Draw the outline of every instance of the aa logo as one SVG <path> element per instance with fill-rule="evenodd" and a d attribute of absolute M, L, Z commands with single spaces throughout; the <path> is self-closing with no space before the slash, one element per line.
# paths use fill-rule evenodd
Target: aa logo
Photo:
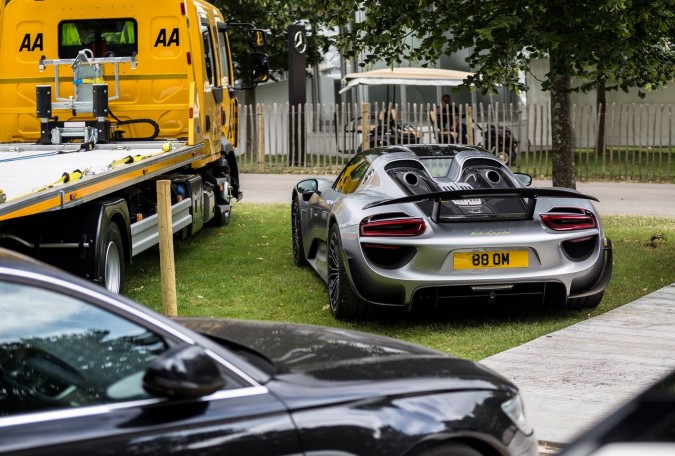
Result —
<path fill-rule="evenodd" d="M 154 47 L 162 46 L 167 47 L 174 45 L 179 46 L 179 33 L 178 28 L 174 28 L 169 35 L 166 29 L 160 29 L 159 33 L 154 44 Z"/>
<path fill-rule="evenodd" d="M 43 33 L 38 33 L 33 41 L 32 37 L 31 39 L 31 34 L 27 33 L 24 37 L 19 48 L 19 52 L 27 51 L 31 52 L 36 50 L 43 51 Z"/>

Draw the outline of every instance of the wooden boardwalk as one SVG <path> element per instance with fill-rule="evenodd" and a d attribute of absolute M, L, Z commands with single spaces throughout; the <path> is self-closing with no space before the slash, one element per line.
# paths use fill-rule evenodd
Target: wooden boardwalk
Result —
<path fill-rule="evenodd" d="M 529 420 L 533 424 L 542 449 L 550 449 L 551 454 L 643 389 L 675 367 L 675 283 L 624 306 L 485 359 L 480 362 L 515 382 L 522 392 Z"/>

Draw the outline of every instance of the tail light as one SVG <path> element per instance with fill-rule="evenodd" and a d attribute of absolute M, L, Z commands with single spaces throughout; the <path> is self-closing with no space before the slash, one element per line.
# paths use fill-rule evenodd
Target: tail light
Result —
<path fill-rule="evenodd" d="M 425 232 L 426 226 L 424 219 L 420 218 L 391 219 L 377 220 L 371 220 L 371 218 L 367 218 L 361 221 L 360 228 L 360 236 L 379 236 L 395 237 L 406 236 L 418 236 Z"/>
<path fill-rule="evenodd" d="M 595 216 L 586 210 L 584 213 L 578 214 L 552 213 L 546 213 L 540 215 L 542 222 L 549 228 L 556 231 L 570 231 L 591 229 L 597 227 L 597 222 Z"/>

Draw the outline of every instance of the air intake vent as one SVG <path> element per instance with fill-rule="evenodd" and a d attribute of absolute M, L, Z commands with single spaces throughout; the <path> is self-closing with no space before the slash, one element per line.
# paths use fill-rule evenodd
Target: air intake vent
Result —
<path fill-rule="evenodd" d="M 471 184 L 460 182 L 454 182 L 450 183 L 446 183 L 440 184 L 440 188 L 444 191 L 470 190 L 474 188 L 470 185 Z"/>

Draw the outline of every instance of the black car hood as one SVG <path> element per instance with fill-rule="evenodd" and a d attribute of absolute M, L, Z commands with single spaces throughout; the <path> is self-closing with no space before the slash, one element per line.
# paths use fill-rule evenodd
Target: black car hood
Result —
<path fill-rule="evenodd" d="M 216 319 L 177 319 L 181 323 L 193 330 L 222 341 L 224 346 L 232 349 L 232 343 L 250 348 L 271 360 L 274 365 L 274 371 L 270 373 L 273 380 L 288 384 L 302 384 L 305 388 L 302 394 L 311 394 L 310 390 L 324 391 L 327 386 L 336 391 L 341 388 L 376 383 L 378 388 L 392 388 L 392 394 L 405 382 L 406 392 L 413 392 L 419 384 L 426 392 L 430 388 L 442 390 L 469 389 L 516 389 L 510 382 L 492 371 L 474 362 L 457 358 L 426 348 L 406 343 L 395 339 L 354 331 L 325 327 L 268 322 Z"/>

